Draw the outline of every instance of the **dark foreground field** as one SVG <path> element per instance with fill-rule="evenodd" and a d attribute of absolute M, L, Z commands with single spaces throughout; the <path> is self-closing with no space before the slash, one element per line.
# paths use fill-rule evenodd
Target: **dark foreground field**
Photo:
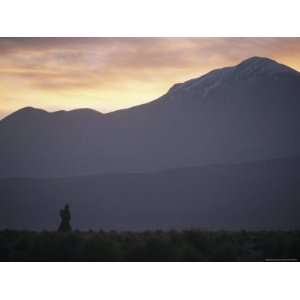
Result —
<path fill-rule="evenodd" d="M 0 232 L 0 261 L 7 261 L 263 261 L 272 259 L 295 260 L 300 258 L 300 231 L 280 232 L 269 232 L 265 231 L 255 232 L 240 231 L 236 232 L 217 231 L 213 232 L 196 230 L 163 232 L 159 231 L 135 233 L 131 232 L 75 232 L 69 233 L 17 231 L 5 230 Z"/>

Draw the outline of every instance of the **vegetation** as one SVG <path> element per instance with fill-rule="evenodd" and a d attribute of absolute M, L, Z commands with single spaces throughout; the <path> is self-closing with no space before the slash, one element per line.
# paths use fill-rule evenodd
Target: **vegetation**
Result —
<path fill-rule="evenodd" d="M 270 232 L 265 231 L 255 232 L 242 231 L 238 232 L 220 231 L 202 231 L 198 230 L 174 231 L 117 232 L 113 231 L 107 232 L 102 231 L 96 232 L 91 231 L 87 232 L 38 232 L 5 230 L 0 232 L 0 260 L 5 261 L 254 261 L 263 261 L 267 259 L 300 259 L 300 231 L 282 232 L 284 231 Z"/>

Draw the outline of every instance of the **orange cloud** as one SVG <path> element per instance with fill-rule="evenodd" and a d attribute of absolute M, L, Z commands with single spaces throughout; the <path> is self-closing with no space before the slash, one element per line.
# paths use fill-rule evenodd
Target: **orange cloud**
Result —
<path fill-rule="evenodd" d="M 21 107 L 30 105 L 50 110 L 89 107 L 106 112 L 143 103 L 155 99 L 168 90 L 171 85 L 200 75 L 212 69 L 234 64 L 248 57 L 256 55 L 270 57 L 300 70 L 300 38 L 0 38 L 0 117 Z"/>

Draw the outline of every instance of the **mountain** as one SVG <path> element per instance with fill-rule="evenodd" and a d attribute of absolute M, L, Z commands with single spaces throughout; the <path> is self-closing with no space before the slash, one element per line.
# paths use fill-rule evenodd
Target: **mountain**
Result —
<path fill-rule="evenodd" d="M 300 143 L 298 137 L 300 126 L 300 74 L 295 70 L 267 58 L 252 57 L 235 66 L 212 71 L 203 76 L 175 85 L 163 96 L 149 103 L 135 107 L 106 114 L 87 109 L 49 113 L 45 111 L 32 108 L 25 108 L 18 111 L 0 121 L 0 177 L 60 177 L 117 172 L 145 172 L 192 166 L 200 166 L 219 163 L 226 164 L 247 162 L 300 155 Z"/>
<path fill-rule="evenodd" d="M 300 205 L 300 157 L 285 159 L 278 159 L 239 164 L 225 165 L 213 165 L 209 166 L 185 168 L 140 174 L 112 174 L 63 178 L 36 179 L 24 178 L 0 179 L 0 228 L 29 229 L 57 229 L 59 222 L 59 210 L 68 202 L 71 208 L 73 228 L 87 229 L 126 230 L 198 228 L 217 229 L 300 229 L 299 213 Z"/>

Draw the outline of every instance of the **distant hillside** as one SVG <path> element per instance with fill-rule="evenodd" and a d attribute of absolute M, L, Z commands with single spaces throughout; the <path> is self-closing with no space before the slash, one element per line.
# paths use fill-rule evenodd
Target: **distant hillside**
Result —
<path fill-rule="evenodd" d="M 203 76 L 174 86 L 163 96 L 150 103 L 129 109 L 106 114 L 86 109 L 67 112 L 63 111 L 52 113 L 32 108 L 24 108 L 0 121 L 0 177 L 49 177 L 82 175 L 112 172 L 129 172 L 136 171 L 145 172 L 164 169 L 206 165 L 214 163 L 237 163 L 300 155 L 300 141 L 298 135 L 300 127 L 300 74 L 296 71 L 267 58 L 253 57 L 242 62 L 236 66 L 215 70 Z"/>
<path fill-rule="evenodd" d="M 71 206 L 73 228 L 88 229 L 105 229 L 128 230 L 184 228 L 198 227 L 212 229 L 291 229 L 300 228 L 299 212 L 300 208 L 300 158 L 295 158 L 263 161 L 253 163 L 230 165 L 215 165 L 202 167 L 186 168 L 146 174 L 116 174 L 50 179 L 24 179 L 20 178 L 0 180 L 0 228 L 29 229 L 50 229 L 55 230 L 59 223 L 59 210 L 67 201 Z"/>

